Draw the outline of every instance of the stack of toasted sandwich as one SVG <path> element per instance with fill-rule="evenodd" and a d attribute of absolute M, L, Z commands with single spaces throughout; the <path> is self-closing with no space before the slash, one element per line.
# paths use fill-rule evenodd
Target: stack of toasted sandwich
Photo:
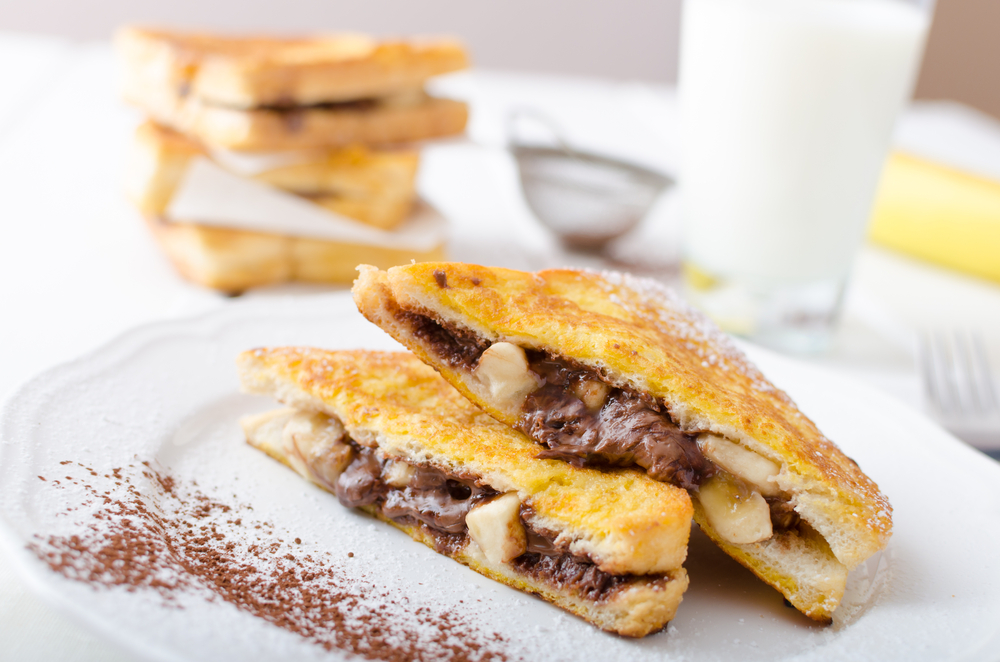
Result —
<path fill-rule="evenodd" d="M 423 90 L 428 78 L 467 67 L 466 51 L 452 40 L 379 42 L 358 34 L 292 39 L 224 37 L 126 27 L 117 34 L 116 47 L 123 66 L 124 99 L 146 112 L 149 120 L 136 130 L 127 177 L 128 193 L 178 270 L 192 281 L 233 293 L 255 286 L 289 280 L 350 283 L 358 261 L 388 266 L 443 257 L 445 235 L 444 220 L 415 194 L 419 156 L 413 142 L 463 133 L 468 111 L 463 102 L 432 97 Z"/>
<path fill-rule="evenodd" d="M 629 636 L 642 636 L 662 628 L 674 615 L 688 582 L 683 566 L 692 518 L 724 551 L 783 594 L 794 607 L 816 621 L 829 623 L 844 594 L 849 571 L 885 546 L 892 532 L 891 506 L 876 484 L 816 428 L 716 327 L 659 285 L 620 274 L 556 270 L 534 274 L 455 263 L 426 263 L 388 269 L 363 266 L 353 291 L 359 311 L 414 353 L 334 352 L 299 348 L 257 349 L 242 354 L 238 363 L 245 391 L 273 396 L 288 407 L 244 420 L 248 441 L 336 495 L 345 506 L 360 507 L 479 572 L 550 601 L 604 629 Z"/>

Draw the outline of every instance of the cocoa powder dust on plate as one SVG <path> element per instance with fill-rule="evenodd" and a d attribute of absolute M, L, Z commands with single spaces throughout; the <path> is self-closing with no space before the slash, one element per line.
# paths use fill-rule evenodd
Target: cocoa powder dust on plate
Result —
<path fill-rule="evenodd" d="M 454 662 L 499 662 L 507 659 L 502 636 L 481 631 L 452 609 L 399 609 L 407 599 L 348 575 L 335 559 L 296 552 L 302 539 L 289 535 L 294 544 L 287 544 L 276 535 L 272 523 L 250 520 L 251 506 L 228 504 L 202 493 L 195 483 L 186 484 L 146 463 L 117 469 L 103 475 L 107 489 L 93 486 L 103 476 L 83 464 L 63 461 L 67 474 L 84 472 L 82 476 L 37 477 L 55 489 L 62 489 L 65 481 L 85 489 L 91 509 L 72 534 L 40 536 L 28 547 L 57 573 L 100 589 L 157 592 L 166 608 L 178 607 L 177 598 L 183 593 L 203 593 L 208 600 L 221 599 L 272 624 L 299 635 L 328 650 L 339 650 L 371 660 L 448 660 Z M 79 506 L 66 505 L 67 516 Z M 142 479 L 146 494 L 135 486 Z"/>

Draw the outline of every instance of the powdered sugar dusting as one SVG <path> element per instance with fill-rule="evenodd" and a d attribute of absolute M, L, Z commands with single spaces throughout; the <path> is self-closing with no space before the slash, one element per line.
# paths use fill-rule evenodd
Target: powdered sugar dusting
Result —
<path fill-rule="evenodd" d="M 703 367 L 711 367 L 726 371 L 733 371 L 745 377 L 755 390 L 785 398 L 784 394 L 772 385 L 723 331 L 705 315 L 692 307 L 674 290 L 655 280 L 615 271 L 589 271 L 597 277 L 596 282 L 608 295 L 608 299 L 629 313 L 650 323 L 664 336 L 674 339 L 699 358 Z"/>

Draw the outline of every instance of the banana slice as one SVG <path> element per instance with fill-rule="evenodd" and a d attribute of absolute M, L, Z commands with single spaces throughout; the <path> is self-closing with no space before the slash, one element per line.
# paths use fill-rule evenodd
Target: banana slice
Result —
<path fill-rule="evenodd" d="M 508 493 L 476 506 L 465 517 L 470 536 L 482 550 L 489 561 L 493 563 L 507 563 L 525 552 L 527 547 L 526 533 L 520 519 L 520 501 L 516 493 Z"/>
<path fill-rule="evenodd" d="M 541 379 L 530 370 L 524 350 L 519 346 L 505 342 L 498 342 L 490 346 L 481 356 L 473 374 L 488 390 L 496 405 L 502 408 L 509 407 L 517 412 L 527 395 L 541 386 Z"/>
<path fill-rule="evenodd" d="M 597 412 L 602 408 L 610 391 L 610 386 L 598 380 L 586 380 L 575 383 L 570 390 L 580 399 L 591 412 Z"/>
<path fill-rule="evenodd" d="M 416 472 L 415 467 L 407 462 L 400 460 L 391 460 L 383 470 L 382 478 L 385 483 L 393 487 L 400 488 L 404 488 L 408 486 Z"/>
<path fill-rule="evenodd" d="M 339 476 L 351 461 L 352 451 L 351 447 L 343 442 L 345 430 L 339 421 L 319 413 L 300 411 L 295 413 L 285 425 L 282 436 L 282 442 L 287 454 L 288 460 L 294 469 L 305 477 L 328 489 L 332 490 Z"/>
<path fill-rule="evenodd" d="M 735 544 L 753 543 L 768 539 L 773 535 L 769 506 L 760 493 L 749 489 L 724 472 L 720 472 L 700 486 L 697 496 L 709 523 L 723 540 Z"/>
<path fill-rule="evenodd" d="M 774 479 L 780 471 L 779 465 L 739 445 L 712 434 L 703 434 L 696 440 L 704 455 L 714 463 L 750 485 L 765 496 L 780 496 L 780 489 Z"/>

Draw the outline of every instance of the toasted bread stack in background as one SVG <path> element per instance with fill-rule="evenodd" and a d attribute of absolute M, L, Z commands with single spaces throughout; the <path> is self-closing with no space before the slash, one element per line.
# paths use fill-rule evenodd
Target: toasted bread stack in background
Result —
<path fill-rule="evenodd" d="M 467 67 L 465 50 L 452 40 L 380 42 L 355 34 L 293 39 L 227 37 L 125 27 L 116 35 L 116 48 L 123 66 L 123 96 L 150 118 L 136 130 L 127 175 L 127 192 L 177 269 L 189 280 L 229 292 L 290 280 L 349 283 L 359 261 L 383 266 L 443 258 L 444 220 L 417 198 L 415 184 L 420 155 L 411 142 L 463 133 L 468 111 L 463 102 L 431 97 L 422 90 L 427 78 Z"/>

